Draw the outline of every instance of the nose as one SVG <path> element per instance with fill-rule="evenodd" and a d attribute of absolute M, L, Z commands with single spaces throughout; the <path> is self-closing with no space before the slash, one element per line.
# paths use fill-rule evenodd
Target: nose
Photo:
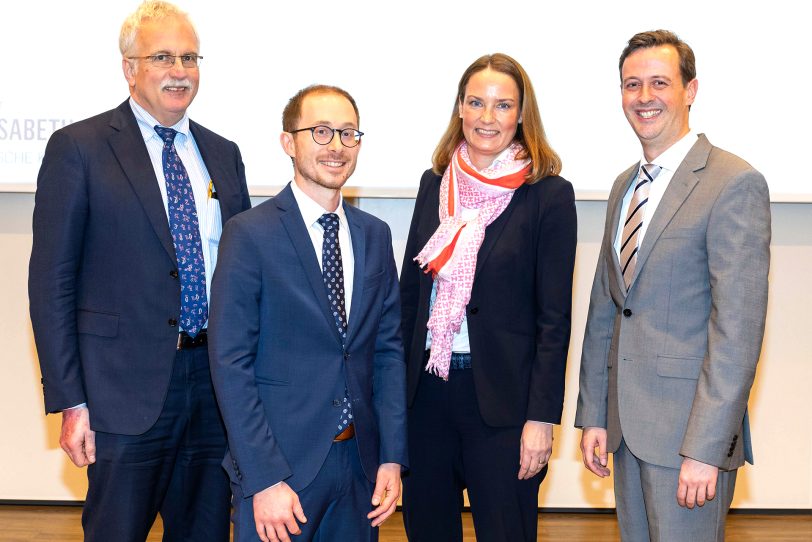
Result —
<path fill-rule="evenodd" d="M 481 119 L 483 122 L 488 123 L 493 122 L 494 117 L 493 113 L 493 109 L 490 107 L 484 107 L 483 110 L 482 114 Z"/>
<path fill-rule="evenodd" d="M 328 148 L 333 151 L 341 151 L 342 144 L 340 140 L 340 131 L 334 131 L 332 138 L 329 144 L 328 143 Z"/>
<path fill-rule="evenodd" d="M 172 74 L 178 74 L 185 75 L 187 70 L 182 63 L 181 57 L 175 57 L 174 62 L 168 71 Z"/>
<path fill-rule="evenodd" d="M 642 102 L 649 102 L 652 98 L 652 94 L 650 90 L 649 86 L 644 84 L 645 85 L 641 85 L 641 88 L 639 96 L 639 100 Z"/>

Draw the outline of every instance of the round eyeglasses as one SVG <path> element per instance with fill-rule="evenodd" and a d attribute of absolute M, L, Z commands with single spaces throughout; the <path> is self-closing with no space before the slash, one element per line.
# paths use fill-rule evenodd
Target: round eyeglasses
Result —
<path fill-rule="evenodd" d="M 341 129 L 333 128 L 323 125 L 315 126 L 289 131 L 293 134 L 304 131 L 310 131 L 313 139 L 319 145 L 329 145 L 337 133 L 339 135 L 339 139 L 342 145 L 349 148 L 357 146 L 360 142 L 361 137 L 364 133 L 352 128 L 345 128 Z"/>

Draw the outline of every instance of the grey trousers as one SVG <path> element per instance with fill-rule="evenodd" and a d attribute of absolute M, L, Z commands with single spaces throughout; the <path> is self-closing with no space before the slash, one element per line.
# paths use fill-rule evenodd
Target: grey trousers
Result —
<path fill-rule="evenodd" d="M 643 461 L 633 455 L 623 441 L 614 456 L 614 481 L 617 515 L 623 542 L 685 542 L 723 542 L 725 537 L 725 521 L 733 496 L 737 471 L 719 471 L 715 498 L 701 507 L 690 509 L 679 506 L 676 498 L 678 485 L 679 469 L 654 465 Z"/>

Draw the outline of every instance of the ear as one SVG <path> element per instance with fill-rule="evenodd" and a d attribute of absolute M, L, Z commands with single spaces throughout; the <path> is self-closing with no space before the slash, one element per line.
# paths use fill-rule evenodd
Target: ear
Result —
<path fill-rule="evenodd" d="M 458 100 L 457 108 L 458 116 L 459 118 L 463 118 L 463 114 L 462 111 L 463 105 L 462 100 Z"/>
<path fill-rule="evenodd" d="M 295 148 L 294 135 L 288 132 L 282 132 L 280 135 L 280 143 L 285 153 L 292 158 L 295 158 L 296 153 Z"/>
<path fill-rule="evenodd" d="M 686 99 L 688 106 L 692 105 L 696 97 L 698 90 L 698 80 L 695 78 L 686 85 Z"/>
<path fill-rule="evenodd" d="M 130 87 L 134 87 L 135 85 L 136 68 L 135 63 L 137 61 L 122 58 L 122 69 L 126 80 L 127 80 Z"/>

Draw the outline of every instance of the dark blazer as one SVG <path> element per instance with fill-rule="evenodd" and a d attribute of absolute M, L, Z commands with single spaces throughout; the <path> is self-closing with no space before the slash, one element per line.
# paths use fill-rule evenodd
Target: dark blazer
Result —
<path fill-rule="evenodd" d="M 400 318 L 397 276 L 389 227 L 380 220 L 345 203 L 354 257 L 353 293 L 346 343 L 343 347 L 331 312 L 315 250 L 289 185 L 280 194 L 229 222 L 223 234 L 217 270 L 213 281 L 209 351 L 214 385 L 228 431 L 229 453 L 223 463 L 234 484 L 239 484 L 247 497 L 283 480 L 296 492 L 310 484 L 322 466 L 332 444 L 346 385 L 352 401 L 357 444 L 362 465 L 367 478 L 374 483 L 379 465 L 388 461 L 406 466 L 405 367 L 399 328 Z"/>
<path fill-rule="evenodd" d="M 117 108 L 58 130 L 49 140 L 38 178 L 33 224 L 33 245 L 29 273 L 30 310 L 43 379 L 46 412 L 54 412 L 86 402 L 91 412 L 91 429 L 122 434 L 141 434 L 153 425 L 164 404 L 177 343 L 180 306 L 180 288 L 175 251 L 155 172 L 128 100 Z M 237 145 L 191 121 L 191 130 L 217 192 L 223 221 L 250 207 L 242 160 Z"/>
<path fill-rule="evenodd" d="M 478 253 L 476 271 L 467 316 L 474 380 L 481 415 L 487 424 L 493 426 L 515 426 L 531 420 L 559 423 L 563 406 L 565 368 L 570 334 L 572 280 L 576 243 L 576 213 L 573 188 L 568 181 L 558 176 L 545 178 L 532 185 L 524 185 L 516 190 L 509 205 L 497 219 L 487 227 L 484 240 Z M 422 272 L 413 260 L 439 225 L 439 193 L 441 177 L 429 170 L 422 177 L 409 233 L 401 275 L 402 325 L 407 361 L 408 400 L 411 405 L 424 369 L 424 354 L 433 277 Z"/>

